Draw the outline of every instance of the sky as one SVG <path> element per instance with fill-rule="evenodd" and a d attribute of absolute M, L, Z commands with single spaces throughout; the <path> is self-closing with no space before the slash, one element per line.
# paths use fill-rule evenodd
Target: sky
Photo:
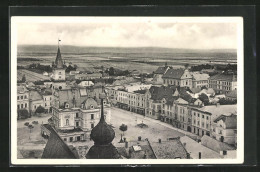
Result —
<path fill-rule="evenodd" d="M 60 44 L 63 45 L 85 46 L 116 47 L 156 47 L 177 48 L 200 49 L 236 49 L 237 45 L 237 23 L 228 22 L 218 23 L 192 22 L 188 23 L 176 22 L 172 22 L 165 20 L 162 22 L 150 21 L 152 20 L 144 21 L 136 21 L 127 22 L 127 18 L 124 22 L 123 20 L 110 22 L 104 20 L 104 22 L 95 22 L 95 20 L 90 22 L 41 22 L 19 22 L 17 25 L 17 41 L 18 45 L 56 45 L 59 37 L 61 41 Z"/>

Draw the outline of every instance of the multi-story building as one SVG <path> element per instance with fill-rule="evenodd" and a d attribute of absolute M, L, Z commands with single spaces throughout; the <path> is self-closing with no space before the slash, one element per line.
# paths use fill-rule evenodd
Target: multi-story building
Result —
<path fill-rule="evenodd" d="M 97 102 L 97 101 L 92 98 L 88 97 L 82 102 L 81 103 L 79 107 L 75 105 L 75 100 L 73 106 L 73 101 L 68 102 L 64 102 L 64 104 L 58 107 L 53 106 L 53 111 L 52 118 L 48 120 L 57 131 L 61 138 L 66 142 L 84 141 L 90 138 L 90 133 L 93 127 L 94 129 L 95 125 L 97 125 L 100 119 L 100 106 Z M 104 111 L 105 119 L 107 123 L 110 123 L 110 112 L 109 107 L 110 107 L 106 100 L 104 102 L 105 109 Z"/>
<path fill-rule="evenodd" d="M 237 100 L 237 90 L 233 90 L 231 91 L 226 94 L 226 99 L 234 101 Z"/>
<path fill-rule="evenodd" d="M 229 116 L 222 115 L 215 119 L 214 122 L 216 127 L 215 128 L 216 139 L 222 142 L 228 143 L 229 144 L 236 145 L 237 138 L 237 116 L 234 114 L 232 114 Z"/>
<path fill-rule="evenodd" d="M 44 103 L 44 107 L 49 114 L 51 112 L 51 108 L 53 99 L 52 91 L 50 90 L 51 91 L 47 90 L 43 90 L 41 93 L 41 94 L 43 98 Z"/>
<path fill-rule="evenodd" d="M 168 69 L 166 73 L 162 76 L 164 86 L 165 85 L 173 85 L 183 87 L 187 87 L 192 88 L 192 76 L 188 69 L 187 68 L 185 69 Z"/>
<path fill-rule="evenodd" d="M 17 110 L 22 109 L 27 109 L 29 113 L 29 92 L 27 88 L 25 86 L 21 85 L 22 86 L 17 86 Z"/>
<path fill-rule="evenodd" d="M 199 72 L 193 72 L 191 73 L 192 75 L 192 88 L 196 88 L 207 87 L 208 89 L 208 82 L 209 76 L 208 74 L 204 74 Z"/>
<path fill-rule="evenodd" d="M 237 88 L 237 80 L 236 75 L 232 74 L 216 74 L 218 75 L 211 76 L 209 79 L 209 88 L 213 88 L 214 89 L 216 93 L 223 94 L 225 94 L 233 90 L 236 90 Z"/>
<path fill-rule="evenodd" d="M 169 68 L 170 70 L 170 67 L 166 65 L 162 67 L 157 67 L 159 68 L 155 71 L 154 72 L 153 80 L 155 84 L 163 84 L 163 80 L 162 76 L 166 73 Z"/>
<path fill-rule="evenodd" d="M 218 105 L 205 106 L 197 108 L 191 108 L 192 120 L 192 133 L 196 134 L 200 136 L 206 135 L 210 136 L 215 137 L 215 129 L 214 120 L 223 114 L 231 114 L 236 112 L 237 110 L 237 106 L 235 105 L 222 105 L 216 104 Z"/>

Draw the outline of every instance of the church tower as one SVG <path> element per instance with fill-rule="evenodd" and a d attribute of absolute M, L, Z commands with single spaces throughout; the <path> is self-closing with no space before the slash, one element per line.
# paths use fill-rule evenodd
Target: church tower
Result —
<path fill-rule="evenodd" d="M 63 66 L 64 64 L 62 59 L 60 50 L 59 43 L 60 40 L 58 40 L 58 49 L 56 58 L 54 63 L 53 70 L 53 79 L 56 81 L 64 81 L 65 79 L 65 68 Z"/>
<path fill-rule="evenodd" d="M 94 145 L 90 148 L 89 152 L 86 154 L 86 158 L 89 159 L 120 159 L 121 157 L 118 152 L 116 148 L 112 143 L 113 140 L 115 136 L 115 133 L 113 129 L 105 122 L 104 115 L 103 98 L 104 100 L 106 96 L 104 92 L 103 91 L 100 95 L 101 103 L 101 117 L 99 122 L 92 130 L 90 136 L 93 141 L 94 141 Z"/>

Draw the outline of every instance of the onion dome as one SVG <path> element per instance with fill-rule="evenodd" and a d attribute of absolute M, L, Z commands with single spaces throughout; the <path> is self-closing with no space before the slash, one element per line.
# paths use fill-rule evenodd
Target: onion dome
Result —
<path fill-rule="evenodd" d="M 90 136 L 93 141 L 94 141 L 94 145 L 90 148 L 86 156 L 87 159 L 118 159 L 121 157 L 120 156 L 115 146 L 111 143 L 113 140 L 115 136 L 115 132 L 114 131 L 105 121 L 104 117 L 103 102 L 103 98 L 104 100 L 106 96 L 105 93 L 101 93 L 100 95 L 101 103 L 101 117 L 99 122 L 92 130 Z"/>
<path fill-rule="evenodd" d="M 103 93 L 100 94 L 101 104 L 101 117 L 99 122 L 92 130 L 90 136 L 93 141 L 94 141 L 95 145 L 104 145 L 108 144 L 112 142 L 115 136 L 115 132 L 114 131 L 105 121 L 104 117 L 103 102 L 104 97 L 105 99 L 105 94 Z"/>

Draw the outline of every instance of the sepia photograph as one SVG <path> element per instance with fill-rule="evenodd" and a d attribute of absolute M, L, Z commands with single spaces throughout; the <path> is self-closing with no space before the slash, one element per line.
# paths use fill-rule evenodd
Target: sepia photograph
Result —
<path fill-rule="evenodd" d="M 213 164 L 238 164 L 244 161 L 244 87 L 243 26 L 243 17 L 93 17 L 37 17 L 29 16 L 11 18 L 11 149 L 11 163 L 31 165 L 78 164 Z"/>

